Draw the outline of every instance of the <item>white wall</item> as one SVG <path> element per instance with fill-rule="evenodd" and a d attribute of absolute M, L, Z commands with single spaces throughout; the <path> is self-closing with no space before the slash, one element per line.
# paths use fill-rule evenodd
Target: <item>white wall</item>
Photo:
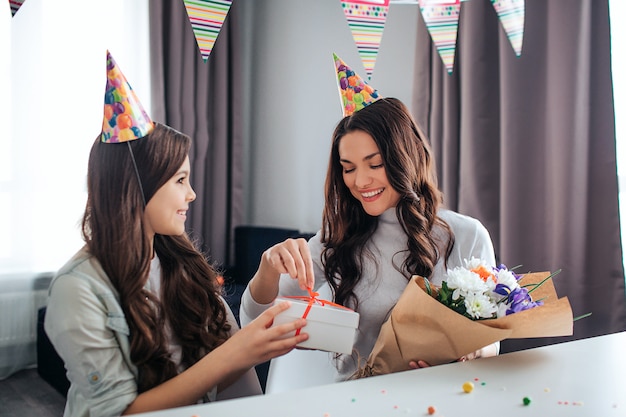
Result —
<path fill-rule="evenodd" d="M 247 55 L 244 59 L 244 67 L 248 72 L 247 90 L 249 94 L 249 141 L 246 190 L 247 197 L 246 224 L 291 227 L 305 231 L 316 232 L 320 226 L 323 203 L 323 189 L 332 132 L 342 115 L 332 54 L 334 52 L 367 81 L 367 77 L 339 0 L 237 0 L 247 2 L 245 10 L 247 21 Z M 412 83 L 415 53 L 415 34 L 419 10 L 416 4 L 391 4 L 377 60 L 370 83 L 383 96 L 396 97 L 411 105 Z"/>

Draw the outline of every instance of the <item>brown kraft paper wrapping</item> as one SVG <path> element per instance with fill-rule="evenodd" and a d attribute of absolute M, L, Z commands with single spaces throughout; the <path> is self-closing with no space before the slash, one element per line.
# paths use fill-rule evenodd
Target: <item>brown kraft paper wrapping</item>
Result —
<path fill-rule="evenodd" d="M 392 373 L 409 369 L 409 362 L 413 360 L 423 360 L 433 366 L 452 362 L 463 356 L 495 342 L 510 338 L 524 338 L 566 336 L 573 335 L 573 314 L 567 297 L 558 298 L 552 279 L 549 279 L 531 293 L 533 300 L 542 300 L 544 305 L 496 319 L 472 320 L 454 311 L 441 303 L 427 293 L 423 277 L 414 276 L 409 283 L 383 326 L 365 367 L 358 370 L 354 378 Z M 520 285 L 537 284 L 549 276 L 550 272 L 526 273 L 520 280 Z"/>

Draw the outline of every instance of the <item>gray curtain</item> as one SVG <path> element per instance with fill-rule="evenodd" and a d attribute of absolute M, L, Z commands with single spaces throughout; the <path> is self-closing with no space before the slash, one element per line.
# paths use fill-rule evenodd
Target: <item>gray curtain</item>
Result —
<path fill-rule="evenodd" d="M 526 0 L 526 16 L 522 56 L 516 56 L 489 0 L 473 0 L 462 3 L 454 73 L 448 76 L 421 17 L 418 23 L 418 50 L 413 107 L 418 120 L 429 134 L 436 155 L 441 187 L 449 207 L 480 219 L 490 231 L 496 250 L 498 261 L 512 267 L 521 264 L 520 272 L 563 269 L 554 279 L 558 294 L 569 298 L 575 316 L 592 313 L 590 317 L 574 322 L 574 336 L 502 342 L 503 352 L 626 330 L 626 302 L 624 274 L 621 250 L 611 69 L 609 16 L 607 0 Z"/>
<path fill-rule="evenodd" d="M 243 95 L 240 86 L 240 64 L 237 52 L 240 39 L 238 1 L 233 3 L 207 62 L 201 56 L 183 1 L 150 0 L 150 23 L 153 105 L 153 118 L 191 136 L 194 142 L 190 155 L 192 169 L 191 182 L 197 194 L 196 202 L 191 205 L 187 227 L 191 235 L 200 241 L 202 247 L 212 260 L 223 266 L 229 265 L 232 226 L 242 222 L 242 140 L 241 102 Z"/>

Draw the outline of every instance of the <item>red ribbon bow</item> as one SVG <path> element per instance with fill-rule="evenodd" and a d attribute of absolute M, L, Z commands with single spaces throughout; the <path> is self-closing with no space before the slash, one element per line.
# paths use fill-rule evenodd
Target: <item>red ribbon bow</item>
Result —
<path fill-rule="evenodd" d="M 283 297 L 309 302 L 302 316 L 303 319 L 306 319 L 311 309 L 313 304 L 321 305 L 324 306 L 328 305 L 334 307 L 349 310 L 351 309 L 327 300 L 319 299 L 316 297 L 319 296 L 319 292 L 314 292 L 311 288 L 307 288 L 308 293 L 309 291 L 309 296 L 289 296 Z M 295 334 L 299 335 L 302 329 L 297 329 Z"/>

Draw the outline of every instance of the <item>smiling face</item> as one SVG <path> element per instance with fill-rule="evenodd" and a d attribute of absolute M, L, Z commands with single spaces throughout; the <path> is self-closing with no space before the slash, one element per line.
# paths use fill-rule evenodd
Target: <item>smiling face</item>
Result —
<path fill-rule="evenodd" d="M 196 197 L 196 195 L 190 184 L 190 163 L 188 155 L 184 162 L 175 175 L 159 188 L 146 205 L 144 216 L 144 222 L 147 234 L 152 237 L 156 234 L 175 236 L 182 235 L 185 230 L 185 224 L 186 216 L 189 205 Z"/>
<path fill-rule="evenodd" d="M 353 196 L 361 203 L 365 212 L 372 216 L 378 216 L 388 209 L 397 205 L 400 199 L 400 195 L 389 183 L 382 156 L 376 143 L 370 134 L 360 130 L 355 130 L 346 134 L 341 138 L 338 149 L 340 162 L 343 170 L 343 180 Z"/>

